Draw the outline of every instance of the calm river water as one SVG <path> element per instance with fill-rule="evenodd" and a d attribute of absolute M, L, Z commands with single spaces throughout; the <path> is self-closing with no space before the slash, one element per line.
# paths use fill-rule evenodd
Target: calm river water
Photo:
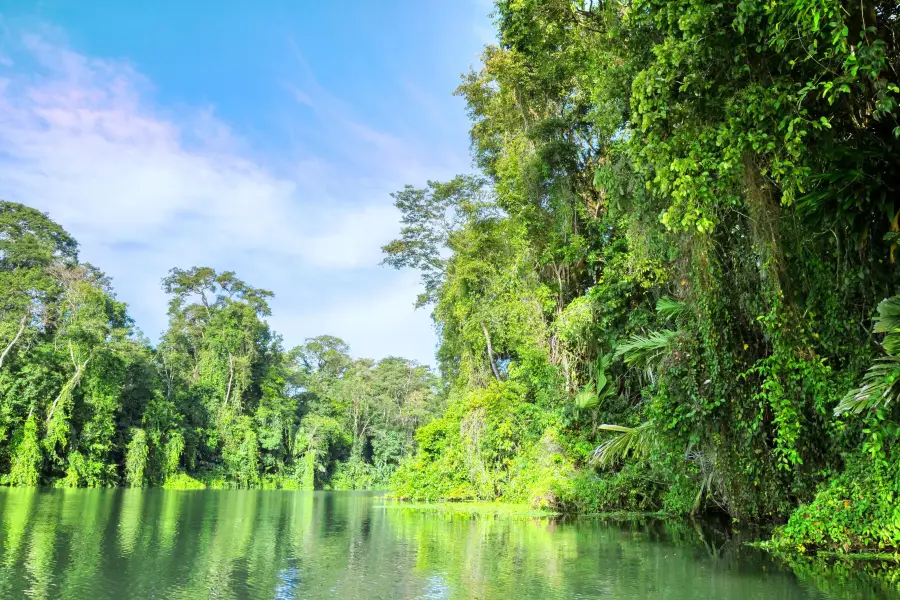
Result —
<path fill-rule="evenodd" d="M 106 490 L 38 491 L 1 489 L 0 494 L 0 598 L 79 599 L 290 599 L 294 598 L 387 599 L 440 599 L 447 598 L 519 600 L 565 598 L 704 600 L 848 599 L 885 598 L 861 583 L 842 583 L 821 578 L 801 579 L 761 553 L 743 547 L 735 540 L 688 524 L 654 523 L 618 525 L 587 518 L 568 520 L 452 516 L 387 506 L 376 495 L 346 492 Z"/>

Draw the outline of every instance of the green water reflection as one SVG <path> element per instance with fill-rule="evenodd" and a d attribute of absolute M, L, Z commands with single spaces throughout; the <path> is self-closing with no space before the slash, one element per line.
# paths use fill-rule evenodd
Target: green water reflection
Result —
<path fill-rule="evenodd" d="M 58 490 L 48 491 L 1 490 L 0 501 L 0 598 L 77 599 L 164 598 L 168 599 L 413 598 L 544 599 L 548 598 L 673 599 L 752 599 L 886 598 L 862 583 L 837 582 L 816 578 L 800 580 L 764 555 L 742 547 L 739 542 L 688 524 L 643 523 L 623 526 L 587 519 L 564 521 L 439 515 L 383 506 L 380 499 L 369 494 L 267 491 Z"/>

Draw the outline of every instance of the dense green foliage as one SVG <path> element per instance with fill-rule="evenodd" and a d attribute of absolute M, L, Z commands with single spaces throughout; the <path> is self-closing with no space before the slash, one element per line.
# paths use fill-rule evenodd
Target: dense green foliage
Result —
<path fill-rule="evenodd" d="M 162 284 L 171 298 L 169 329 L 156 349 L 140 337 L 100 271 L 77 260 L 75 241 L 46 217 L 18 204 L 0 204 L 0 472 L 10 484 L 99 485 L 373 487 L 390 482 L 396 496 L 412 499 L 493 499 L 578 511 L 722 512 L 737 520 L 784 522 L 773 543 L 800 549 L 900 550 L 900 475 L 896 445 L 900 423 L 900 280 L 896 265 L 900 231 L 900 106 L 900 4 L 884 0 L 740 0 L 498 0 L 495 11 L 499 42 L 484 49 L 481 67 L 465 75 L 457 92 L 468 104 L 475 174 L 403 189 L 393 196 L 404 221 L 400 237 L 384 247 L 386 265 L 420 270 L 424 287 L 417 304 L 430 307 L 440 334 L 440 382 L 425 368 L 401 359 L 351 360 L 343 341 L 323 336 L 287 353 L 266 323 L 270 293 L 208 268 L 174 269 Z"/>
<path fill-rule="evenodd" d="M 440 405 L 436 380 L 428 368 L 402 358 L 352 359 L 344 341 L 326 336 L 309 339 L 304 345 L 286 352 L 266 321 L 271 292 L 253 288 L 229 272 L 218 273 L 209 268 L 173 269 L 162 283 L 170 298 L 168 329 L 155 349 L 135 330 L 123 304 L 115 299 L 108 280 L 95 267 L 77 261 L 77 243 L 47 216 L 19 204 L 0 202 L 0 477 L 10 485 L 108 486 L 227 487 L 382 488 L 403 457 L 413 453 L 415 429 L 433 418 Z"/>
<path fill-rule="evenodd" d="M 465 75 L 457 92 L 469 105 L 473 156 L 480 175 L 406 188 L 394 197 L 404 216 L 401 237 L 384 248 L 387 264 L 421 269 L 426 290 L 419 304 L 430 304 L 441 335 L 439 359 L 450 403 L 444 415 L 418 432 L 419 451 L 398 470 L 392 484 L 398 497 L 503 499 L 585 510 L 665 510 L 675 514 L 719 511 L 741 520 L 780 521 L 793 514 L 788 530 L 794 543 L 833 547 L 898 547 L 896 506 L 900 483 L 895 452 L 900 345 L 881 338 L 897 324 L 872 326 L 875 305 L 899 292 L 895 258 L 900 232 L 898 110 L 900 5 L 887 1 L 791 0 L 723 2 L 692 0 L 499 0 L 494 11 L 499 43 L 485 48 L 481 67 Z M 896 302 L 883 306 L 882 315 L 898 315 Z"/>

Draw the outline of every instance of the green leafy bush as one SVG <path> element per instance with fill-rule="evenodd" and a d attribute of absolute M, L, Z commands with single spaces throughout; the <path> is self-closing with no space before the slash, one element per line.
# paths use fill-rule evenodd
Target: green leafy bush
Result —
<path fill-rule="evenodd" d="M 775 547 L 809 552 L 820 550 L 843 552 L 900 552 L 900 446 L 897 426 L 874 419 L 867 430 L 869 436 L 861 451 L 848 459 L 845 470 L 827 482 L 811 503 L 798 507 L 784 526 L 777 529 L 773 537 Z"/>

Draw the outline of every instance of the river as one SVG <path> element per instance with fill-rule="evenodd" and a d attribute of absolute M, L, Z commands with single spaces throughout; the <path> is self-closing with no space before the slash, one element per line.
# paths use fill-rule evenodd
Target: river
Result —
<path fill-rule="evenodd" d="M 375 494 L 344 492 L 106 490 L 43 490 L 1 489 L 0 500 L 0 598 L 77 599 L 290 599 L 294 598 L 385 599 L 440 599 L 447 598 L 520 600 L 566 598 L 705 600 L 847 599 L 886 598 L 859 582 L 801 579 L 769 557 L 718 531 L 685 523 L 654 522 L 619 524 L 588 518 L 558 520 L 508 517 L 450 515 L 390 506 Z"/>

